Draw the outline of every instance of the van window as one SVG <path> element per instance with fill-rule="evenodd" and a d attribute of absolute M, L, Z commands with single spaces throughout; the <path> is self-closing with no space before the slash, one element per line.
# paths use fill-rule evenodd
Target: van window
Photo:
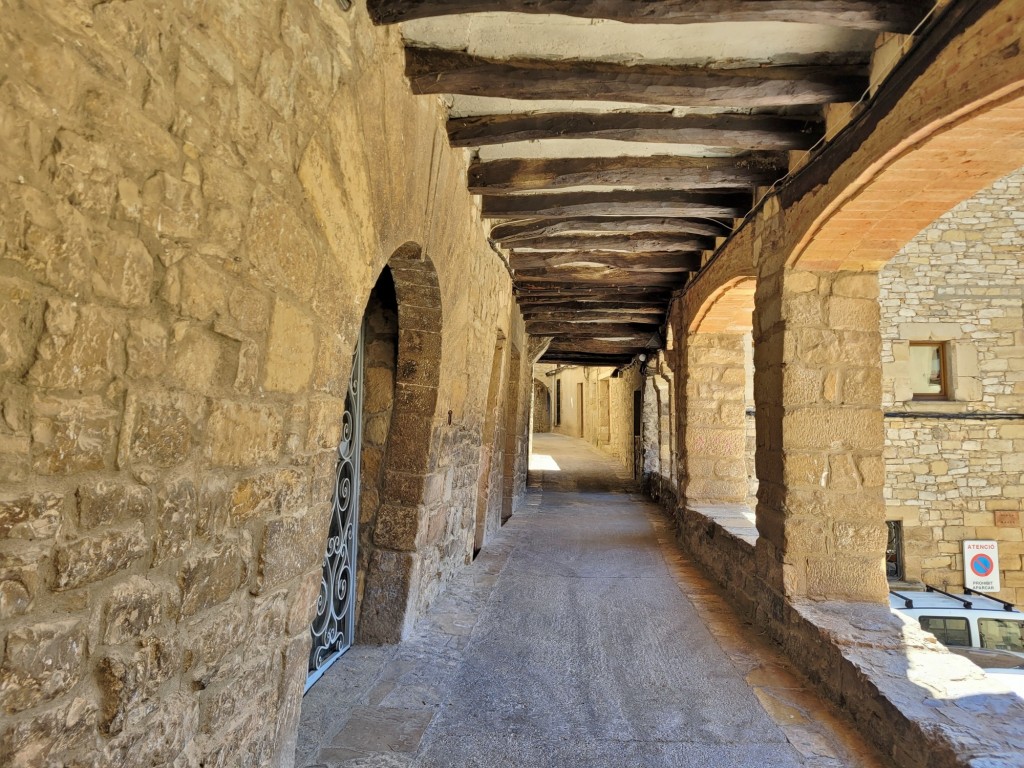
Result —
<path fill-rule="evenodd" d="M 1006 650 L 1024 653 L 1024 620 L 979 618 L 978 625 L 981 643 L 981 647 Z"/>
<path fill-rule="evenodd" d="M 950 617 L 920 616 L 919 620 L 921 627 L 935 635 L 938 640 L 945 645 L 972 646 L 968 621 L 966 618 Z"/>

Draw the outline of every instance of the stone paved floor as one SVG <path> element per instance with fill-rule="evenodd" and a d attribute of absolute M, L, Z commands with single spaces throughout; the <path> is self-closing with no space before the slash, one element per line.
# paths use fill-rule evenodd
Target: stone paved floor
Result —
<path fill-rule="evenodd" d="M 657 507 L 630 492 L 629 480 L 606 456 L 578 439 L 538 434 L 528 500 L 484 553 L 458 577 L 418 625 L 412 638 L 398 646 L 354 647 L 305 697 L 295 766 L 335 768 L 551 767 L 624 768 L 707 766 L 774 768 L 880 768 L 883 764 L 843 721 L 805 685 L 781 656 L 733 613 L 721 595 L 676 547 L 668 522 Z"/>

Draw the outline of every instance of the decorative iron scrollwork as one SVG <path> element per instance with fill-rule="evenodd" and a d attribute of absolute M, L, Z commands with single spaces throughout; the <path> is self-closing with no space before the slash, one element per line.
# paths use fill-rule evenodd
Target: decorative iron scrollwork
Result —
<path fill-rule="evenodd" d="M 355 354 L 342 423 L 342 435 L 337 451 L 338 456 L 329 530 L 316 615 L 311 625 L 312 643 L 308 666 L 306 690 L 352 645 L 355 620 L 355 574 L 359 503 L 360 452 L 362 424 L 364 338 L 361 331 Z"/>

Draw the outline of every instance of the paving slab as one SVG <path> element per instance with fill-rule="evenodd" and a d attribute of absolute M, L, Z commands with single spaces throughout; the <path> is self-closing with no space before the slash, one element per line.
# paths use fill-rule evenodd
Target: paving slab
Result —
<path fill-rule="evenodd" d="M 657 507 L 636 494 L 632 482 L 615 461 L 579 439 L 550 434 L 534 436 L 534 452 L 548 457 L 539 466 L 559 468 L 532 472 L 527 502 L 500 532 L 493 545 L 457 576 L 403 644 L 369 650 L 357 647 L 339 661 L 309 693 L 304 703 L 296 765 L 300 768 L 584 767 L 597 768 L 717 766 L 772 768 L 884 768 L 885 763 L 855 733 L 850 725 L 810 689 L 778 651 L 733 613 L 726 599 L 676 546 L 669 523 Z"/>

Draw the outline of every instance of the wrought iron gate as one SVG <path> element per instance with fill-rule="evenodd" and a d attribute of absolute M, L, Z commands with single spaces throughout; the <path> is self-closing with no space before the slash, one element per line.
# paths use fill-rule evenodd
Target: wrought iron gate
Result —
<path fill-rule="evenodd" d="M 352 644 L 355 620 L 355 597 L 359 501 L 360 455 L 362 424 L 364 340 L 362 328 L 354 356 L 342 427 L 342 437 L 339 445 L 330 524 L 316 616 L 311 626 L 312 644 L 309 658 L 306 691 L 310 688 L 323 674 Z"/>

